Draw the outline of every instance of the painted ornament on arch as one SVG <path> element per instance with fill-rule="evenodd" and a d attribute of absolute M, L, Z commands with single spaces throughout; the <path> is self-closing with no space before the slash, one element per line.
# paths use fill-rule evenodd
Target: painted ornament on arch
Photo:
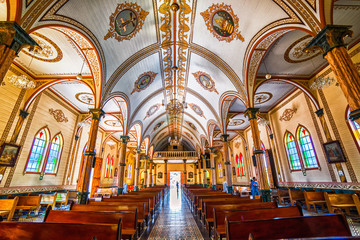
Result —
<path fill-rule="evenodd" d="M 141 74 L 135 82 L 134 84 L 134 88 L 132 92 L 130 93 L 132 94 L 135 92 L 139 92 L 146 89 L 154 80 L 157 74 L 151 71 L 147 72 L 146 72 L 142 74 Z"/>
<path fill-rule="evenodd" d="M 165 121 L 160 121 L 162 122 L 157 123 L 153 129 L 152 133 L 153 132 L 154 132 L 160 128 Z"/>
<path fill-rule="evenodd" d="M 313 49 L 307 52 L 304 51 L 305 48 L 310 41 L 311 41 L 312 37 L 311 35 L 307 35 L 303 37 L 302 37 L 290 45 L 285 52 L 284 57 L 285 60 L 290 63 L 299 63 L 307 61 L 314 58 L 320 54 L 322 52 L 318 49 Z"/>
<path fill-rule="evenodd" d="M 197 131 L 197 129 L 195 125 L 191 122 L 187 121 L 185 121 L 193 130 Z"/>
<path fill-rule="evenodd" d="M 215 83 L 210 76 L 210 75 L 204 72 L 200 71 L 194 73 L 192 73 L 196 80 L 204 89 L 209 91 L 210 92 L 217 92 L 215 93 L 219 94 L 216 89 L 215 87 Z"/>
<path fill-rule="evenodd" d="M 89 105 L 94 105 L 95 101 L 94 100 L 94 95 L 91 93 L 80 92 L 75 95 L 75 98 L 82 103 Z"/>
<path fill-rule="evenodd" d="M 68 118 L 66 117 L 64 113 L 61 109 L 57 109 L 55 110 L 51 108 L 50 107 L 49 112 L 54 118 L 57 122 L 66 122 L 64 123 L 68 122 Z"/>
<path fill-rule="evenodd" d="M 147 112 L 145 117 L 144 120 L 149 117 L 153 115 L 154 113 L 158 111 L 161 105 L 160 104 L 156 104 L 156 105 L 151 106 Z"/>
<path fill-rule="evenodd" d="M 115 127 L 122 127 L 122 125 L 120 121 L 118 120 L 108 120 L 104 121 L 104 124 L 108 125 L 106 126 Z"/>
<path fill-rule="evenodd" d="M 273 95 L 271 93 L 267 92 L 258 92 L 260 93 L 256 93 L 254 97 L 254 101 L 255 105 L 260 104 L 267 102 L 271 99 Z"/>
<path fill-rule="evenodd" d="M 238 39 L 244 42 L 244 39 L 239 30 L 239 18 L 234 13 L 230 5 L 227 5 L 223 3 L 221 4 L 214 4 L 205 11 L 200 13 L 204 19 L 206 25 L 208 29 L 219 41 L 223 41 L 230 42 L 235 39 Z"/>
<path fill-rule="evenodd" d="M 231 122 L 230 120 L 228 126 L 238 126 L 244 124 L 245 121 L 242 119 L 233 119 Z"/>
<path fill-rule="evenodd" d="M 140 6 L 135 3 L 131 3 L 125 2 L 118 5 L 114 13 L 109 17 L 110 21 L 110 28 L 104 38 L 106 40 L 111 37 L 119 41 L 119 42 L 125 40 L 129 40 L 135 36 L 137 32 L 139 32 L 143 25 L 146 17 L 150 13 L 143 10 Z"/>
<path fill-rule="evenodd" d="M 188 104 L 193 111 L 200 116 L 205 118 L 206 119 L 205 115 L 204 117 L 204 113 L 203 111 L 199 106 L 195 104 L 190 103 Z"/>
<path fill-rule="evenodd" d="M 281 121 L 290 121 L 296 112 L 298 110 L 294 108 L 295 109 L 292 109 L 288 108 L 290 109 L 285 109 L 283 113 L 279 119 Z"/>

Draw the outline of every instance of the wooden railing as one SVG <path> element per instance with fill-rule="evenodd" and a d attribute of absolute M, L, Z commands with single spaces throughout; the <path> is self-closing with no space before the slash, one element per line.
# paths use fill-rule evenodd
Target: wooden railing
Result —
<path fill-rule="evenodd" d="M 195 151 L 158 151 L 154 153 L 153 158 L 155 160 L 159 160 L 184 159 L 198 159 L 198 153 Z"/>

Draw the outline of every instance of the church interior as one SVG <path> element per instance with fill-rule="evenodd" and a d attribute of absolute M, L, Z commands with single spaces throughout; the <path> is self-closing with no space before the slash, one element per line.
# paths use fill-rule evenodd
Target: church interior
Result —
<path fill-rule="evenodd" d="M 360 239 L 360 0 L 140 0 L 0 0 L 0 239 L 14 240 L 21 239 L 229 239 Z"/>

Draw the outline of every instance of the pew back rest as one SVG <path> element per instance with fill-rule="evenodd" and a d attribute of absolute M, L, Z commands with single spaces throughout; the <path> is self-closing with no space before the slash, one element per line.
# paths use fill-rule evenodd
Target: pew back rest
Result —
<path fill-rule="evenodd" d="M 42 195 L 37 195 L 39 196 L 19 196 L 19 200 L 18 201 L 17 206 L 39 206 L 40 204 Z"/>
<path fill-rule="evenodd" d="M 282 189 L 278 189 L 278 196 L 281 197 L 288 197 L 289 195 L 289 194 L 288 190 Z"/>
<path fill-rule="evenodd" d="M 227 217 L 229 221 L 247 221 L 254 220 L 269 219 L 281 217 L 298 217 L 303 216 L 301 207 L 296 207 L 293 206 L 289 207 L 274 208 L 256 209 L 243 210 L 221 211 L 214 211 L 214 224 L 215 228 L 219 226 L 225 226 L 225 218 Z"/>
<path fill-rule="evenodd" d="M 304 196 L 306 201 L 325 201 L 324 193 L 322 192 L 312 192 L 304 191 Z"/>
<path fill-rule="evenodd" d="M 40 195 L 42 196 L 41 198 L 41 202 L 56 202 L 57 197 L 57 193 L 53 194 L 44 194 Z"/>
<path fill-rule="evenodd" d="M 0 216 L 4 216 L 7 215 L 7 220 L 10 221 L 11 221 L 15 211 L 19 197 L 15 197 L 14 199 L 1 199 L 0 202 L 0 212 L 3 211 L 5 211 L 5 214 Z"/>
<path fill-rule="evenodd" d="M 0 222 L 0 235 L 2 240 L 24 240 L 22 239 L 31 240 L 65 240 L 63 239 L 70 240 L 86 239 L 90 240 L 94 239 L 95 236 L 97 240 L 121 240 L 121 229 L 119 229 L 117 224 L 100 224 L 62 223 L 50 223 L 28 222 Z"/>
<path fill-rule="evenodd" d="M 289 189 L 289 195 L 291 199 L 304 199 L 304 195 L 303 191 L 299 190 L 291 189 Z"/>
<path fill-rule="evenodd" d="M 143 219 L 146 215 L 145 208 L 146 210 L 145 202 L 89 202 L 89 204 L 87 205 L 94 206 L 119 206 L 124 208 L 124 210 L 135 210 L 137 207 L 138 211 L 138 217 Z"/>
<path fill-rule="evenodd" d="M 352 194 L 329 194 L 325 192 L 324 194 L 325 196 L 326 201 L 332 204 L 354 204 L 354 201 L 352 197 Z"/>
<path fill-rule="evenodd" d="M 105 202 L 130 202 L 128 201 L 137 202 L 144 202 L 146 207 L 146 212 L 150 212 L 150 199 L 143 199 L 125 198 L 127 197 L 122 198 L 114 197 L 110 197 L 112 198 L 107 198 L 101 199 Z"/>
<path fill-rule="evenodd" d="M 229 221 L 227 218 L 225 222 L 226 226 L 226 232 L 227 240 L 242 239 L 248 239 L 250 233 L 253 235 L 254 239 L 272 239 L 295 238 L 323 237 L 332 236 L 352 236 L 346 220 L 343 215 L 339 215 L 329 214 L 331 215 L 311 216 L 301 217 L 281 218 L 261 220 L 251 221 Z"/>
<path fill-rule="evenodd" d="M 205 217 L 208 218 L 208 216 L 212 216 L 213 207 L 210 206 L 219 205 L 223 205 L 225 202 L 227 205 L 232 204 L 234 205 L 243 204 L 262 203 L 261 199 L 251 199 L 243 198 L 239 198 L 237 199 L 232 199 L 224 201 L 208 201 L 204 203 L 204 209 Z M 240 199 L 245 199 L 243 200 Z"/>
<path fill-rule="evenodd" d="M 69 192 L 58 192 L 57 194 L 56 201 L 59 202 L 67 202 L 69 197 Z"/>

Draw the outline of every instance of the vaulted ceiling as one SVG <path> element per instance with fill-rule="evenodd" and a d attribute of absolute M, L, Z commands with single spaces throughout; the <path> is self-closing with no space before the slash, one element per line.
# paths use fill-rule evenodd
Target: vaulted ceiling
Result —
<path fill-rule="evenodd" d="M 227 1 L 169 0 L 124 1 L 120 0 L 56 0 L 35 0 L 13 1 L 0 1 L 0 13 L 3 20 L 12 18 L 3 16 L 13 11 L 12 2 L 17 2 L 17 21 L 42 46 L 42 51 L 34 53 L 23 50 L 14 63 L 29 73 L 39 84 L 51 82 L 50 89 L 82 113 L 87 113 L 89 108 L 102 108 L 106 113 L 99 126 L 119 140 L 121 135 L 131 134 L 133 143 L 138 146 L 147 138 L 148 147 L 154 146 L 155 150 L 164 149 L 169 143 L 169 138 L 181 140 L 187 149 L 198 149 L 206 140 L 210 146 L 223 132 L 231 133 L 231 138 L 250 125 L 242 113 L 249 107 L 259 107 L 261 112 L 267 112 L 298 87 L 291 83 L 298 81 L 305 85 L 309 78 L 327 64 L 319 51 L 308 53 L 302 51 L 307 42 L 327 24 L 353 25 L 354 37 L 347 40 L 350 45 L 359 39 L 360 29 L 360 1 L 340 0 L 231 0 Z M 264 82 L 264 76 L 269 73 L 273 76 L 270 80 Z M 83 79 L 75 79 L 80 72 Z M 40 87 L 34 91 L 44 91 Z"/>

